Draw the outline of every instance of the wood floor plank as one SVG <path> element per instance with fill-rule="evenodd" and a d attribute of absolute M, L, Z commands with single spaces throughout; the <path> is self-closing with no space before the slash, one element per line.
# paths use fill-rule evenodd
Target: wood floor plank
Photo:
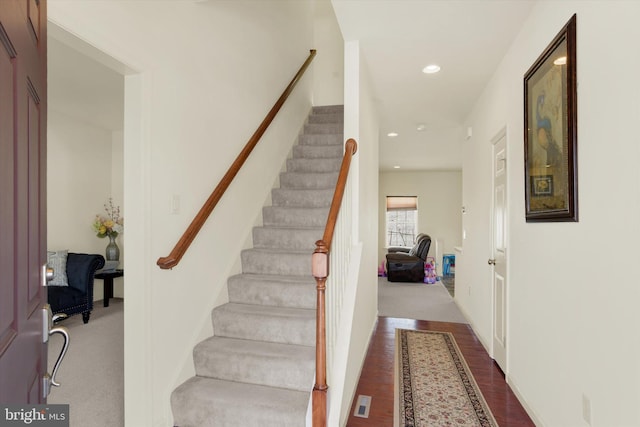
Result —
<path fill-rule="evenodd" d="M 499 426 L 530 427 L 535 425 L 511 390 L 498 366 L 489 356 L 469 325 L 465 324 L 379 317 L 369 347 L 352 405 L 347 427 L 392 427 L 394 411 L 394 379 L 395 329 L 425 330 L 451 332 L 492 412 Z M 353 417 L 356 401 L 359 395 L 372 396 L 369 418 Z"/>

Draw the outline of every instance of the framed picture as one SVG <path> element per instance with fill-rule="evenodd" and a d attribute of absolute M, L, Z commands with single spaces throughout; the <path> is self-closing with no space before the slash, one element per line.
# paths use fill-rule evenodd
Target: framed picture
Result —
<path fill-rule="evenodd" d="M 524 76 L 524 116 L 525 188 L 526 222 L 578 221 L 577 162 L 577 104 L 576 81 L 576 15 L 573 16 Z"/>

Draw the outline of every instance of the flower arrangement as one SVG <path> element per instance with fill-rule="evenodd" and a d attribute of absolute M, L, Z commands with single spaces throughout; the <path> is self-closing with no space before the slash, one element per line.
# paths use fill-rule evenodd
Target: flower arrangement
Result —
<path fill-rule="evenodd" d="M 117 237 L 119 233 L 123 233 L 123 219 L 120 215 L 120 206 L 114 206 L 112 198 L 109 198 L 108 203 L 104 203 L 104 207 L 106 212 L 106 216 L 98 215 L 97 214 L 93 226 L 96 233 L 97 237 L 102 238 L 109 236 Z"/>

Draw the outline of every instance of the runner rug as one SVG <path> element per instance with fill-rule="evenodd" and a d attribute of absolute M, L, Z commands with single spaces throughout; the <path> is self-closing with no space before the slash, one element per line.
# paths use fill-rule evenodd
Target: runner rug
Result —
<path fill-rule="evenodd" d="M 445 332 L 419 331 L 396 329 L 396 382 L 394 427 L 420 427 L 469 426 L 496 427 L 497 424 L 470 371 L 451 333 Z"/>

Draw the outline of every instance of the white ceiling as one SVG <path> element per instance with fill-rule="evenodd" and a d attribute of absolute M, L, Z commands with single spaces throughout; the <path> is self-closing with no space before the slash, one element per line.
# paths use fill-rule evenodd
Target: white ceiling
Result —
<path fill-rule="evenodd" d="M 445 169 L 462 169 L 461 146 L 468 132 L 463 121 L 497 67 L 535 2 L 528 0 L 332 0 L 337 19 L 342 30 L 345 41 L 359 40 L 360 50 L 370 74 L 377 108 L 380 115 L 380 170 L 394 170 L 393 166 L 401 166 L 400 170 Z M 422 73 L 422 68 L 434 62 L 442 67 L 440 73 L 429 75 Z M 416 130 L 418 124 L 427 125 L 422 133 Z M 386 133 L 396 132 L 400 135 L 391 139 Z"/>
<path fill-rule="evenodd" d="M 462 169 L 461 147 L 466 135 L 464 120 L 505 53 L 536 0 L 331 0 L 345 41 L 359 40 L 361 53 L 371 77 L 375 99 L 380 118 L 380 170 L 392 170 L 396 164 L 403 170 L 425 170 Z M 123 70 L 109 64 L 54 25 L 50 25 L 48 73 L 49 81 L 49 107 L 101 127 L 120 131 L 123 127 Z M 433 76 L 422 73 L 422 67 L 437 62 L 443 69 Z M 400 134 L 395 139 L 386 136 L 391 130 Z M 421 132 L 416 130 L 417 124 L 424 124 L 427 128 Z"/>

